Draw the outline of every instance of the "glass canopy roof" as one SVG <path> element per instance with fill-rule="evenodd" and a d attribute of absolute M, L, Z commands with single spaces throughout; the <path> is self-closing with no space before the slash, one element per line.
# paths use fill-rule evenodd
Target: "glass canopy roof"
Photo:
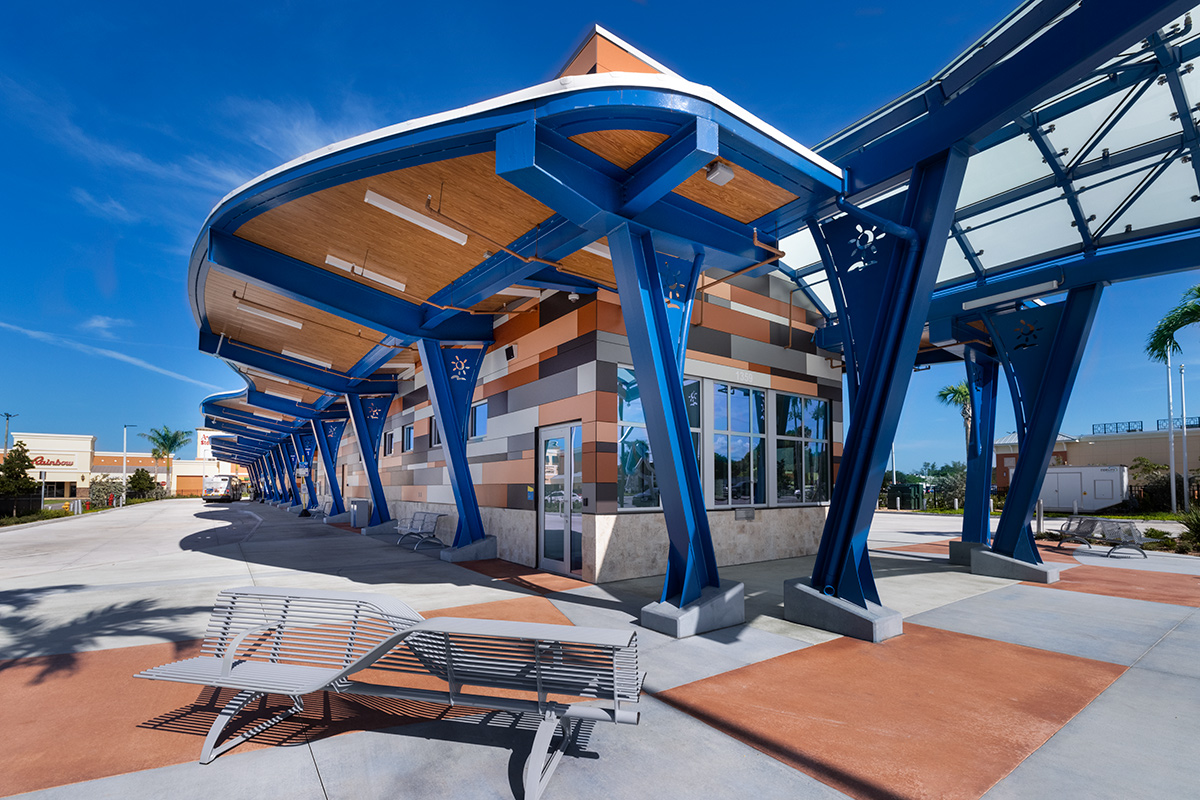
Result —
<path fill-rule="evenodd" d="M 1200 55 L 1200 30 L 1194 27 L 1190 13 L 1146 39 L 1128 43 L 1123 52 L 1067 90 L 1013 120 L 972 148 L 951 234 L 938 275 L 938 290 L 979 281 L 987 276 L 1065 256 L 1098 252 L 1109 246 L 1200 227 L 1200 161 L 1196 161 L 1200 110 L 1200 73 L 1192 64 Z M 835 316 L 832 293 L 810 233 L 803 228 L 780 244 L 787 255 L 779 269 L 808 291 L 827 317 Z M 909 102 L 917 91 L 846 130 L 860 130 Z M 1038 3 L 1026 3 L 982 41 L 992 40 Z M 951 80 L 978 44 L 931 82 Z M 847 132 L 814 149 L 819 154 Z M 859 204 L 868 207 L 888 194 Z"/>

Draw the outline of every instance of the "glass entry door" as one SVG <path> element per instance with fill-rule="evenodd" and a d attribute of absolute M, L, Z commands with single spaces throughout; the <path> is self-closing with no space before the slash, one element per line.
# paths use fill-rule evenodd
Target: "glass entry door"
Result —
<path fill-rule="evenodd" d="M 539 568 L 566 574 L 582 571 L 582 461 L 582 429 L 580 425 L 562 425 L 540 429 L 538 437 L 540 486 L 538 512 Z"/>

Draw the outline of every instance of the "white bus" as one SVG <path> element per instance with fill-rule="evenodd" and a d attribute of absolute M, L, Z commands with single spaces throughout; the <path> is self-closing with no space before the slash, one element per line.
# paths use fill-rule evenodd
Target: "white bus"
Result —
<path fill-rule="evenodd" d="M 203 501 L 208 502 L 232 502 L 241 500 L 243 488 L 243 481 L 235 475 L 217 475 L 212 477 L 206 476 L 203 483 Z"/>

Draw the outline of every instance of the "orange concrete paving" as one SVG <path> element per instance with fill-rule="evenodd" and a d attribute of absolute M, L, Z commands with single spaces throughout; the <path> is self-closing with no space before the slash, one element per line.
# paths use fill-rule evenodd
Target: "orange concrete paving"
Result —
<path fill-rule="evenodd" d="M 586 587 L 591 584 L 565 576 L 546 572 L 499 559 L 489 559 L 476 561 L 458 562 L 460 566 L 495 579 L 531 590 L 543 595 L 558 592 L 562 592 Z"/>
<path fill-rule="evenodd" d="M 144 669 L 198 655 L 199 641 L 129 647 L 0 662 L 0 726 L 6 743 L 0 751 L 0 797 L 8 795 L 197 760 L 204 737 L 220 707 L 232 697 L 233 692 L 176 683 L 136 679 L 132 676 Z M 328 693 L 305 696 L 305 712 L 280 723 L 238 747 L 238 751 L 296 744 L 344 732 L 376 729 L 447 716 L 445 706 L 379 698 L 351 698 Z M 424 617 L 451 616 L 563 624 L 572 623 L 548 601 L 538 596 L 427 611 Z M 258 713 L 243 712 L 228 730 L 229 736 L 291 706 L 286 698 L 272 694 L 259 704 Z M 373 671 L 368 680 L 397 683 L 398 677 Z M 456 713 L 470 714 L 472 709 L 459 709 Z"/>
<path fill-rule="evenodd" d="M 904 635 L 878 645 L 842 638 L 663 692 L 657 697 L 755 748 L 856 798 L 886 800 L 905 798 L 978 798 L 1045 742 L 1124 672 L 1124 667 L 908 623 Z"/>

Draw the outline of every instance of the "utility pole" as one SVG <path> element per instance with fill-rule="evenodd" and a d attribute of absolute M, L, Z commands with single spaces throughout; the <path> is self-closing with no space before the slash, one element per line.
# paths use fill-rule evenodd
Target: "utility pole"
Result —
<path fill-rule="evenodd" d="M 7 457 L 9 436 L 9 423 L 10 419 L 20 415 L 6 412 L 2 412 L 5 419 L 5 435 L 3 445 L 5 457 Z"/>
<path fill-rule="evenodd" d="M 127 429 L 130 427 L 137 427 L 137 424 L 125 424 L 123 427 L 123 449 L 122 472 L 122 485 L 121 504 L 123 507 L 126 503 L 128 478 L 127 471 Z"/>

